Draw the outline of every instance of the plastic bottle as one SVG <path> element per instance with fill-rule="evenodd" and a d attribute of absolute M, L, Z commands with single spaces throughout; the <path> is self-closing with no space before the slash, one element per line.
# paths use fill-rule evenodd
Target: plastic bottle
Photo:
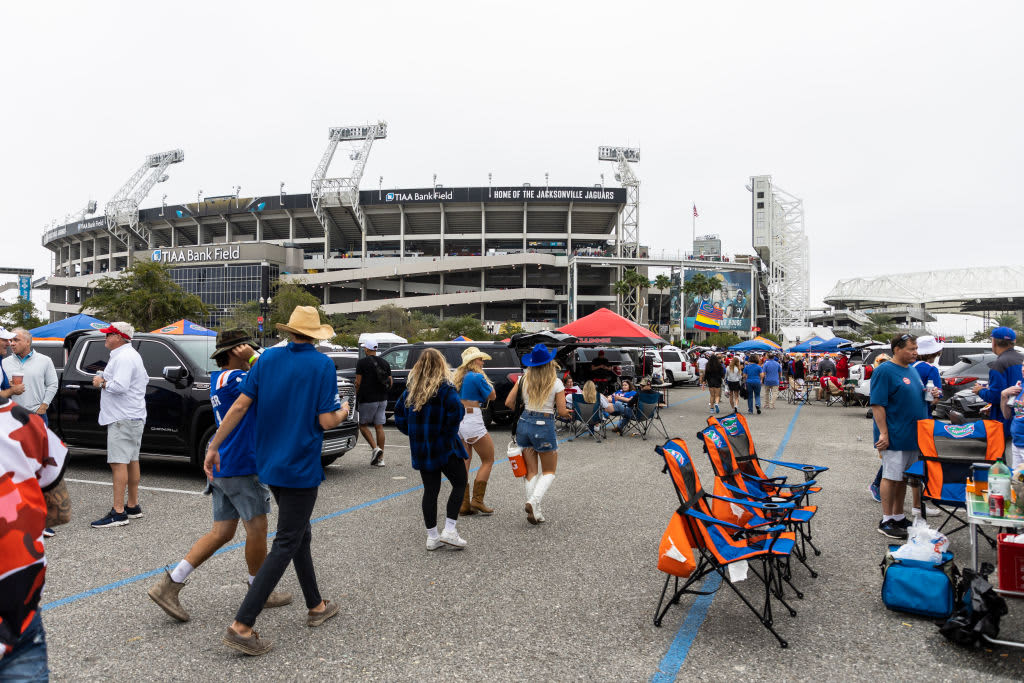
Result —
<path fill-rule="evenodd" d="M 926 402 L 932 402 L 935 400 L 932 392 L 935 388 L 933 381 L 929 379 L 925 387 L 925 398 Z"/>
<path fill-rule="evenodd" d="M 1019 393 L 1009 397 L 1007 401 L 1007 405 L 1012 409 L 1017 402 L 1020 395 Z M 1022 382 L 1018 381 L 1015 386 L 1019 388 L 1022 386 Z"/>
<path fill-rule="evenodd" d="M 988 489 L 990 495 L 994 494 L 1003 496 L 1004 501 L 1004 505 L 1011 500 L 1011 473 L 1008 467 L 1000 460 L 996 460 L 989 470 L 988 477 Z"/>

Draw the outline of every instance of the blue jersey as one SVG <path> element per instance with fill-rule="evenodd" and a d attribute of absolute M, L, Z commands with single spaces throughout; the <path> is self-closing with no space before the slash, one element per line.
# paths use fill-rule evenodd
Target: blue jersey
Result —
<path fill-rule="evenodd" d="M 764 383 L 769 386 L 778 386 L 780 383 L 781 366 L 776 360 L 770 359 L 763 364 L 763 371 L 765 375 L 765 379 Z"/>
<path fill-rule="evenodd" d="M 219 448 L 220 458 L 220 469 L 214 472 L 214 477 L 225 477 L 255 474 L 257 472 L 254 452 L 256 417 L 256 408 L 252 405 L 241 421 L 224 440 Z M 211 402 L 217 424 L 221 423 L 240 393 L 240 387 L 248 373 L 238 370 L 226 370 L 211 373 Z"/>
<path fill-rule="evenodd" d="M 460 399 L 470 401 L 476 401 L 482 405 L 486 403 L 493 389 L 492 389 L 484 375 L 478 372 L 473 371 L 467 373 L 463 379 L 462 386 L 460 392 Z"/>
<path fill-rule="evenodd" d="M 903 367 L 894 362 L 886 362 L 877 367 L 870 377 L 870 404 L 884 407 L 886 411 L 886 423 L 889 439 L 888 450 L 918 450 L 917 421 L 928 417 L 924 393 L 924 386 L 917 371 L 911 367 Z M 880 435 L 877 425 L 874 425 L 874 438 L 877 443 Z"/>
<path fill-rule="evenodd" d="M 760 376 L 763 372 L 762 367 L 754 363 L 749 363 L 742 370 L 745 376 L 745 380 L 747 384 L 757 385 L 761 384 Z"/>

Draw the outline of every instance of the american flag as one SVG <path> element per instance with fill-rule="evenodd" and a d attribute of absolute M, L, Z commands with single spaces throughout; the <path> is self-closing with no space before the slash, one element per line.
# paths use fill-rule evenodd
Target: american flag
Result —
<path fill-rule="evenodd" d="M 693 217 L 697 218 L 699 215 L 696 207 L 694 203 L 693 208 Z"/>

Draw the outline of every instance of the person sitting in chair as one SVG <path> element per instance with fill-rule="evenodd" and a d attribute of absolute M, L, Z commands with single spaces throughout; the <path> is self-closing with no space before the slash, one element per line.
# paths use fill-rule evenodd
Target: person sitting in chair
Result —
<path fill-rule="evenodd" d="M 614 409 L 614 412 L 621 415 L 619 423 L 613 430 L 618 434 L 622 429 L 633 416 L 633 407 L 635 404 L 635 398 L 637 394 L 629 380 L 623 379 L 621 389 L 612 396 Z"/>

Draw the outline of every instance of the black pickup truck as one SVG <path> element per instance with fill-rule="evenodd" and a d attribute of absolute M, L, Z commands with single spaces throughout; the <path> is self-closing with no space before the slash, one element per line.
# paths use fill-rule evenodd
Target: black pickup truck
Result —
<path fill-rule="evenodd" d="M 186 460 L 201 467 L 207 445 L 216 428 L 210 397 L 210 373 L 218 368 L 209 357 L 215 345 L 213 337 L 179 336 L 146 333 L 136 334 L 131 344 L 140 354 L 149 378 L 146 394 L 147 418 L 140 451 L 143 456 Z M 106 428 L 99 425 L 100 391 L 91 384 L 96 372 L 104 369 L 109 358 L 102 334 L 85 330 L 71 333 L 64 341 L 67 358 L 60 380 L 57 396 L 48 409 L 50 426 L 74 453 L 106 453 Z M 322 461 L 325 467 L 356 445 L 357 426 L 353 418 L 324 433 Z M 342 401 L 354 396 L 354 385 L 339 376 L 338 388 Z"/>

